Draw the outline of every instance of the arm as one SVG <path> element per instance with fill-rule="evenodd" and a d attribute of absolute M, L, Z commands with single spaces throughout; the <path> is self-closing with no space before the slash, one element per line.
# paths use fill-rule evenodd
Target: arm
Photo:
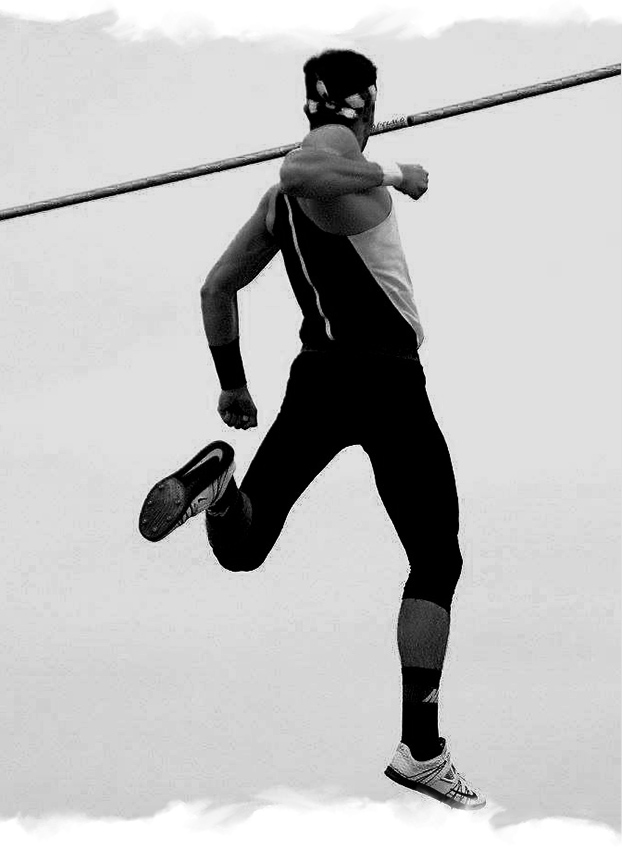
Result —
<path fill-rule="evenodd" d="M 370 162 L 363 156 L 358 142 L 353 132 L 340 125 L 326 125 L 310 132 L 303 141 L 301 148 L 294 150 L 286 156 L 280 171 L 280 177 L 283 190 L 288 194 L 305 198 L 324 199 L 362 192 L 383 185 L 390 185 L 386 180 L 381 164 Z"/>
<path fill-rule="evenodd" d="M 279 247 L 276 241 L 266 228 L 266 217 L 272 188 L 264 194 L 256 211 L 235 237 L 208 275 L 201 289 L 201 300 L 204 328 L 210 346 L 218 346 L 227 344 L 239 337 L 239 323 L 237 299 L 237 292 L 256 278 L 278 252 Z"/>

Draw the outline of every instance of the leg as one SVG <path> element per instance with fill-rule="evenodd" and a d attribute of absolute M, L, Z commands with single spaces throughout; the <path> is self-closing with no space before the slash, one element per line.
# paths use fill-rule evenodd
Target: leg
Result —
<path fill-rule="evenodd" d="M 341 414 L 345 407 L 338 390 L 338 384 L 323 358 L 312 354 L 299 356 L 293 364 L 282 407 L 252 461 L 229 510 L 222 516 L 206 515 L 206 527 L 209 542 L 220 564 L 230 571 L 252 571 L 263 563 L 277 541 L 290 511 L 302 493 L 336 455 L 351 442 L 347 436 L 346 418 Z"/>
<path fill-rule="evenodd" d="M 458 540 L 459 514 L 456 487 L 451 460 L 445 440 L 435 419 L 426 393 L 423 373 L 412 368 L 409 380 L 405 381 L 403 368 L 400 373 L 400 386 L 390 390 L 400 401 L 400 413 L 408 423 L 408 431 L 399 443 L 399 466 L 386 447 L 396 443 L 395 423 L 390 418 L 384 419 L 380 410 L 370 422 L 363 447 L 370 457 L 379 493 L 403 545 L 411 568 L 404 590 L 398 621 L 398 644 L 403 676 L 403 719 L 402 740 L 411 746 L 414 755 L 421 760 L 432 757 L 440 751 L 438 732 L 438 692 L 449 632 L 451 600 L 463 565 Z"/>
<path fill-rule="evenodd" d="M 398 648 L 402 667 L 419 667 L 440 670 L 443 666 L 448 638 L 450 621 L 449 611 L 435 603 L 427 600 L 403 597 L 398 618 Z"/>

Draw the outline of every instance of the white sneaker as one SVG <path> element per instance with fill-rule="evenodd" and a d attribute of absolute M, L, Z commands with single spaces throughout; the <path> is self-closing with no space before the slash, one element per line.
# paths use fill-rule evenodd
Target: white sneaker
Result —
<path fill-rule="evenodd" d="M 468 784 L 462 775 L 457 772 L 452 763 L 445 739 L 440 738 L 443 748 L 442 752 L 433 759 L 420 762 L 414 759 L 408 746 L 401 741 L 392 760 L 384 774 L 397 783 L 439 800 L 454 808 L 473 810 L 481 808 L 487 804 L 481 792 Z"/>
<path fill-rule="evenodd" d="M 216 441 L 209 444 L 179 470 L 158 482 L 149 492 L 142 506 L 139 521 L 139 531 L 144 538 L 152 542 L 160 541 L 178 527 L 197 514 L 211 508 L 223 494 L 235 472 L 234 449 L 224 441 Z"/>

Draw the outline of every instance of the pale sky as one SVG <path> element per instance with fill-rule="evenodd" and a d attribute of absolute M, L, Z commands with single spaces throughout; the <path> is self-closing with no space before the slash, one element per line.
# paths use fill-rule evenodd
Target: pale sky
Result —
<path fill-rule="evenodd" d="M 330 0 L 317 0 L 312 4 L 289 3 L 284 0 L 265 0 L 261 4 L 248 0 L 210 5 L 202 0 L 103 0 L 0 0 L 0 11 L 32 20 L 60 21 L 111 12 L 116 16 L 109 31 L 124 38 L 141 39 L 160 33 L 181 41 L 208 36 L 241 38 L 245 40 L 261 40 L 278 36 L 316 40 L 323 49 L 325 38 L 344 34 L 361 23 L 378 34 L 399 23 L 398 39 L 414 35 L 434 37 L 458 22 L 474 20 L 511 21 L 544 25 L 573 20 L 588 24 L 598 21 L 621 22 L 622 12 L 618 0 L 467 0 L 435 0 L 414 4 L 409 0 L 359 0 L 336 4 Z"/>
<path fill-rule="evenodd" d="M 338 456 L 295 505 L 273 554 L 257 572 L 235 575 L 222 570 L 207 546 L 202 520 L 195 520 L 157 546 L 144 541 L 135 527 L 142 500 L 150 486 L 214 438 L 235 446 L 239 482 L 278 410 L 292 360 L 299 349 L 300 315 L 279 257 L 240 297 L 242 351 L 260 426 L 248 432 L 228 430 L 217 415 L 218 387 L 202 326 L 198 293 L 204 277 L 278 175 L 279 161 L 0 224 L 2 398 L 4 584 L 0 613 L 3 689 L 10 699 L 1 731 L 0 841 L 18 827 L 12 819 L 74 812 L 101 826 L 101 818 L 143 819 L 147 831 L 175 800 L 188 820 L 198 800 L 218 807 L 276 799 L 285 819 L 288 799 L 300 793 L 321 812 L 323 802 L 357 799 L 371 820 L 411 805 L 414 834 L 425 818 L 450 841 L 456 820 L 392 784 L 383 774 L 399 738 L 401 686 L 395 627 L 408 564 L 375 488 L 363 449 L 352 447 Z M 613 79 L 372 139 L 365 155 L 423 164 L 430 173 L 430 191 L 419 203 L 395 193 L 399 227 L 427 340 L 420 351 L 432 406 L 450 448 L 460 496 L 464 567 L 452 609 L 452 629 L 441 689 L 441 734 L 448 738 L 458 769 L 487 793 L 492 805 L 464 831 L 478 846 L 520 823 L 554 818 L 558 839 L 571 847 L 563 818 L 573 818 L 594 848 L 609 846 L 605 826 L 620 830 L 619 724 L 620 424 L 620 78 Z M 572 4 L 581 14 L 537 20 L 535 5 L 524 4 L 526 23 L 509 3 L 497 20 L 461 21 L 453 3 L 436 18 L 421 6 L 419 35 L 407 28 L 404 7 L 387 20 L 369 3 L 362 23 L 345 14 L 317 34 L 304 19 L 286 25 L 271 7 L 263 19 L 243 16 L 253 33 L 236 31 L 228 18 L 198 14 L 198 3 L 82 3 L 0 3 L 0 72 L 4 126 L 0 151 L 0 208 L 299 141 L 305 133 L 302 64 L 316 49 L 343 44 L 369 55 L 379 67 L 378 121 L 620 62 L 621 16 L 612 4 Z M 490 18 L 491 4 L 469 4 L 472 17 Z M 411 438 L 396 412 L 395 446 Z M 237 829 L 254 835 L 242 807 Z"/>

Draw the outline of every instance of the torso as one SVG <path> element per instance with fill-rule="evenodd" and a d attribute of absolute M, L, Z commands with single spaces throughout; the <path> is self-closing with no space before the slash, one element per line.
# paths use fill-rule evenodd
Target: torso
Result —
<path fill-rule="evenodd" d="M 276 184 L 266 196 L 266 225 L 279 246 L 291 286 L 303 316 L 299 337 L 306 350 L 387 354 L 414 359 L 424 336 L 414 297 L 414 292 L 400 238 L 391 197 L 386 189 L 340 199 L 340 203 L 313 203 L 285 193 Z"/>

